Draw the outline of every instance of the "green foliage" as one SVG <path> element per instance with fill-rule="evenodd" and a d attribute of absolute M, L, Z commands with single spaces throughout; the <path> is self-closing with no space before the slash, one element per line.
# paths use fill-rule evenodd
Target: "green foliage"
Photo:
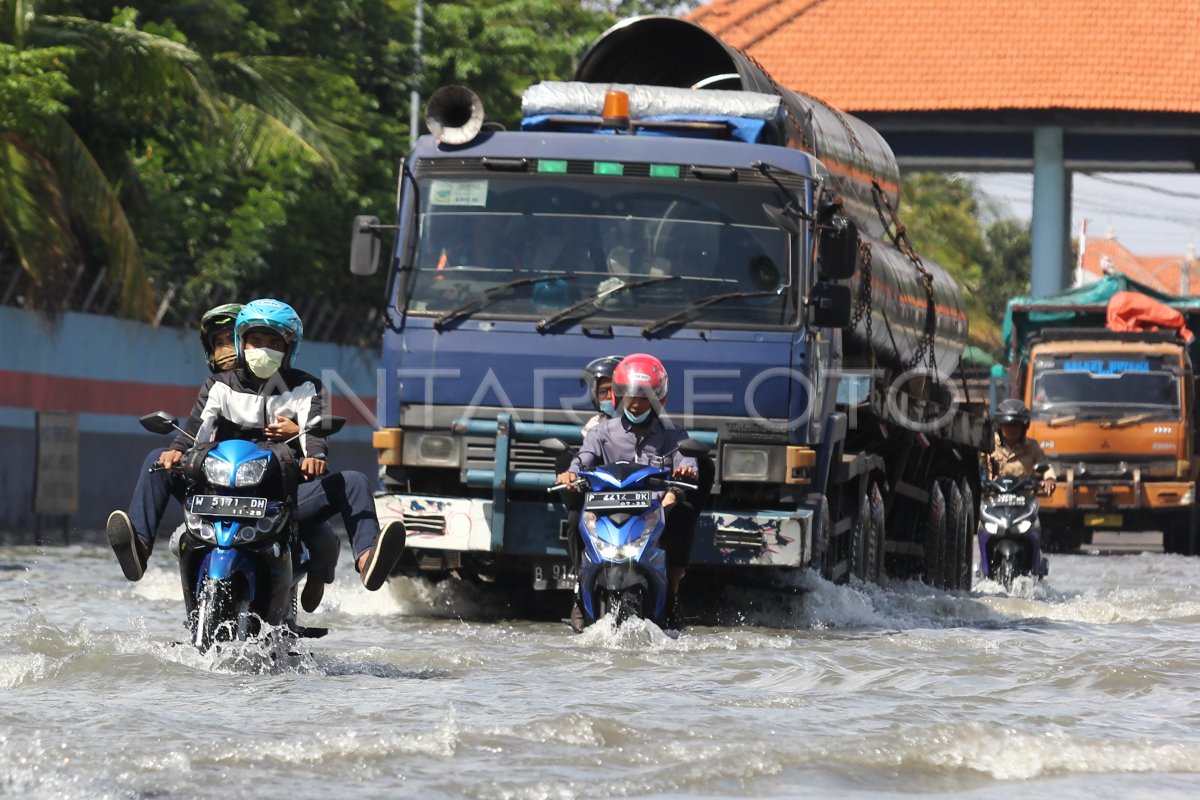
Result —
<path fill-rule="evenodd" d="M 0 130 L 36 133 L 44 130 L 44 123 L 47 118 L 63 114 L 67 109 L 66 102 L 74 93 L 66 72 L 68 60 L 73 52 L 67 47 L 54 47 L 31 51 L 22 51 L 10 45 L 0 43 Z"/>
<path fill-rule="evenodd" d="M 900 216 L 916 250 L 939 264 L 964 287 L 969 317 L 971 342 L 995 354 L 1001 352 L 1000 328 L 1007 300 L 1015 295 L 1027 293 L 1029 285 L 1031 242 L 1029 224 L 999 217 L 996 209 L 981 206 L 971 180 L 935 173 L 914 173 L 903 178 Z"/>

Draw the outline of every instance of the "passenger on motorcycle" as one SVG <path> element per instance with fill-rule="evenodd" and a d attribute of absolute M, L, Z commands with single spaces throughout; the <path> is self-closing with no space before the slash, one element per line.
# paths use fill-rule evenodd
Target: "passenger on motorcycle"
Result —
<path fill-rule="evenodd" d="M 1005 476 L 1028 478 L 1035 475 L 1035 465 L 1046 461 L 1046 457 L 1039 443 L 1026 435 L 1030 422 L 1030 411 L 1020 399 L 1010 398 L 999 403 L 994 420 L 998 429 L 995 437 L 993 453 L 985 455 L 985 471 L 989 479 Z M 1041 490 L 1044 495 L 1052 493 L 1056 484 L 1056 476 L 1052 467 L 1042 477 Z"/>
<path fill-rule="evenodd" d="M 308 420 L 324 414 L 325 395 L 320 380 L 291 366 L 302 342 L 303 324 L 290 305 L 268 299 L 249 302 L 237 315 L 233 336 L 238 368 L 214 374 L 201 388 L 189 420 L 159 462 L 166 468 L 176 465 L 193 443 L 242 438 L 282 441 L 307 426 Z M 292 445 L 298 451 L 300 472 L 306 480 L 298 489 L 297 516 L 302 528 L 317 525 L 341 513 L 364 585 L 372 592 L 382 586 L 404 547 L 404 527 L 397 521 L 381 533 L 375 513 L 370 482 L 361 472 L 326 472 L 326 440 L 313 432 L 301 433 Z M 153 482 L 139 480 L 132 505 L 144 526 L 135 526 L 124 512 L 115 512 L 109 517 L 108 536 L 127 579 L 140 580 L 157 531 L 161 508 L 154 512 Z M 324 580 L 306 584 L 303 601 L 306 610 L 314 610 L 323 593 Z M 181 497 L 181 480 L 172 476 L 171 490 Z"/>
<path fill-rule="evenodd" d="M 647 354 L 634 354 L 624 358 L 614 370 L 612 382 L 613 401 L 620 414 L 595 426 L 586 434 L 582 445 L 567 470 L 556 477 L 560 484 L 573 484 L 579 471 L 618 461 L 657 465 L 668 459 L 673 467 L 673 476 L 684 481 L 696 481 L 699 477 L 697 460 L 677 452 L 678 443 L 687 438 L 687 433 L 662 415 L 668 392 L 668 373 L 658 358 Z M 691 498 L 672 488 L 661 501 L 669 513 L 660 542 L 667 555 L 668 577 L 671 594 L 668 609 L 668 626 L 679 628 L 678 592 L 689 559 L 699 507 L 705 499 L 699 491 Z M 573 608 L 572 627 L 576 627 Z"/>

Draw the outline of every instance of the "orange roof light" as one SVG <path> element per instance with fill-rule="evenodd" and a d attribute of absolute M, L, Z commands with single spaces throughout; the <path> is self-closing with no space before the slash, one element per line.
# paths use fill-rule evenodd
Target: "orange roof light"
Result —
<path fill-rule="evenodd" d="M 626 92 L 618 90 L 609 90 L 606 94 L 602 113 L 603 123 L 605 127 L 628 129 L 630 120 L 630 112 L 629 97 Z"/>

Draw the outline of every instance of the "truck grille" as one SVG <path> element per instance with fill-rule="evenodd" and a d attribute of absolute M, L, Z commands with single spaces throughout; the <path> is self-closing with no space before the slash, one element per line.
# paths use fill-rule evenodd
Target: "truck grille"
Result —
<path fill-rule="evenodd" d="M 555 474 L 555 457 L 544 453 L 536 443 L 514 441 L 510 440 L 509 447 L 509 471 L 524 471 L 541 472 Z M 477 437 L 467 437 L 466 442 L 465 462 L 467 469 L 492 470 L 495 465 L 495 440 L 491 438 Z"/>
<path fill-rule="evenodd" d="M 401 514 L 402 521 L 408 534 L 444 535 L 446 526 L 446 517 L 441 514 L 430 514 L 408 511 Z"/>

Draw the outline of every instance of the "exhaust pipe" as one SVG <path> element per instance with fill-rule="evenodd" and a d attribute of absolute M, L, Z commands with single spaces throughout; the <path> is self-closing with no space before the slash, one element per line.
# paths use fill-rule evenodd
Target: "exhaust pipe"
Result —
<path fill-rule="evenodd" d="M 468 88 L 457 85 L 450 85 L 438 89 L 431 96 L 426 107 L 426 125 L 429 131 L 439 143 L 451 145 L 465 145 L 476 137 L 482 128 L 484 120 L 484 109 L 480 98 Z"/>

